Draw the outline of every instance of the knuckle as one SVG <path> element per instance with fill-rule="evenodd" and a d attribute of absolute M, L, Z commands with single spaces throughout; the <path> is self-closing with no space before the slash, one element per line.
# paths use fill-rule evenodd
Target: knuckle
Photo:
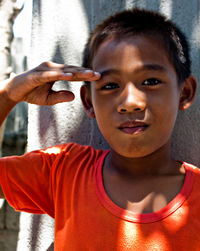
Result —
<path fill-rule="evenodd" d="M 43 62 L 38 66 L 43 68 L 44 66 L 44 68 L 49 67 L 51 67 L 52 64 L 51 61 L 45 61 Z"/>

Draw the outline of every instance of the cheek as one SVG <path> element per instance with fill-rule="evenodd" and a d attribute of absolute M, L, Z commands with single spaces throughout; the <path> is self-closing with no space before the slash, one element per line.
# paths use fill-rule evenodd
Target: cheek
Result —
<path fill-rule="evenodd" d="M 152 109 L 150 108 L 153 114 L 153 116 L 157 121 L 158 126 L 162 127 L 164 129 L 168 129 L 170 133 L 174 126 L 178 112 L 178 110 L 179 104 L 177 95 L 171 92 L 169 92 L 168 95 L 163 95 L 153 100 L 155 101 L 151 104 Z"/>
<path fill-rule="evenodd" d="M 91 95 L 93 107 L 95 112 L 96 112 L 96 116 L 100 116 L 98 117 L 104 116 L 104 118 L 107 114 L 107 117 L 109 113 L 114 112 L 114 104 L 115 102 L 113 98 L 109 95 L 103 95 L 97 90 L 93 89 Z"/>
<path fill-rule="evenodd" d="M 96 120 L 99 127 L 99 128 L 103 134 L 107 133 L 109 131 L 111 134 L 110 129 L 113 125 L 113 121 L 116 114 L 113 100 L 109 99 L 106 97 L 101 97 L 103 96 L 96 94 L 98 95 L 93 95 L 93 107 L 95 114 Z"/>

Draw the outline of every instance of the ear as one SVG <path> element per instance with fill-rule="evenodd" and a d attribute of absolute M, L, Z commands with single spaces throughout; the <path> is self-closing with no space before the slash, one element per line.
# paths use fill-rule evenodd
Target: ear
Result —
<path fill-rule="evenodd" d="M 179 109 L 182 110 L 186 110 L 191 106 L 194 101 L 195 96 L 196 92 L 197 84 L 196 80 L 191 74 L 182 84 L 181 88 L 179 104 Z"/>
<path fill-rule="evenodd" d="M 83 85 L 81 88 L 80 92 L 82 103 L 86 112 L 89 117 L 94 118 L 95 118 L 95 115 L 92 103 L 91 97 L 91 93 L 90 88 Z"/>

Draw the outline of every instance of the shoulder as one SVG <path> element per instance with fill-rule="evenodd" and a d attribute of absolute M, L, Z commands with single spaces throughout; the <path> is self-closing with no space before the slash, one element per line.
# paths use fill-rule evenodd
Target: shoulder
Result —
<path fill-rule="evenodd" d="M 103 153 L 107 151 L 100 149 L 96 149 L 91 146 L 87 145 L 80 145 L 76 143 L 68 143 L 66 144 L 58 145 L 41 150 L 40 151 L 41 154 L 44 155 L 43 158 L 48 159 L 50 164 L 51 162 L 53 165 L 54 166 L 58 166 L 55 168 L 59 168 L 64 165 L 66 170 L 68 166 L 71 170 L 71 167 L 75 167 L 78 168 L 78 166 L 90 166 L 96 163 L 104 155 Z"/>
<path fill-rule="evenodd" d="M 199 175 L 200 175 L 200 168 L 192 164 L 185 162 L 183 162 L 184 166 L 186 171 L 189 172 Z"/>
<path fill-rule="evenodd" d="M 56 145 L 45 149 L 39 150 L 40 153 L 46 155 L 60 156 L 60 155 L 72 157 L 78 155 L 76 156 L 83 155 L 90 155 L 92 154 L 97 155 L 102 153 L 104 151 L 99 149 L 95 149 L 91 146 L 87 145 L 80 145 L 76 143 L 65 143 L 67 144 Z"/>
<path fill-rule="evenodd" d="M 53 149 L 54 154 L 56 150 L 58 153 L 53 162 L 51 166 L 52 180 L 56 188 L 59 183 L 59 186 L 63 188 L 67 186 L 71 186 L 72 183 L 80 185 L 80 178 L 82 183 L 84 180 L 89 181 L 89 176 L 92 180 L 93 173 L 95 172 L 95 168 L 99 162 L 103 159 L 107 151 L 103 150 L 94 149 L 94 148 L 88 145 L 81 145 L 74 143 L 68 143 L 43 150 L 49 154 Z M 78 180 L 78 183 L 74 182 Z M 68 190 L 71 191 L 70 187 Z"/>
<path fill-rule="evenodd" d="M 195 165 L 184 162 L 183 162 L 186 172 L 187 180 L 191 181 L 188 183 L 192 183 L 194 187 L 195 186 L 196 187 L 197 185 L 200 189 L 200 168 L 199 168 L 196 166 Z"/>
<path fill-rule="evenodd" d="M 103 150 L 97 150 L 90 146 L 86 145 L 81 145 L 74 143 L 65 143 L 67 144 L 63 144 L 52 146 L 47 148 L 31 151 L 21 156 L 13 156 L 5 157 L 0 159 L 0 165 L 13 166 L 27 166 L 31 168 L 31 167 L 35 166 L 39 167 L 40 166 L 44 166 L 44 165 L 50 168 L 55 164 L 59 164 L 62 162 L 78 161 L 77 162 L 81 161 L 81 162 L 85 159 L 93 159 L 93 160 L 102 154 Z"/>

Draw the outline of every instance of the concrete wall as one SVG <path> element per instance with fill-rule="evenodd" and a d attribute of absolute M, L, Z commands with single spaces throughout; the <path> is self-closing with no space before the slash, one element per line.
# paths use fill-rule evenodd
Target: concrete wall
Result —
<path fill-rule="evenodd" d="M 71 1 L 61 0 L 34 0 L 33 13 L 34 11 L 33 21 L 32 44 L 31 53 L 28 59 L 28 66 L 32 67 L 44 61 L 49 60 L 62 63 L 80 65 L 81 61 L 81 53 L 89 31 L 100 21 L 112 13 L 119 10 L 136 6 L 159 11 L 171 18 L 180 26 L 187 36 L 191 46 L 191 53 L 193 62 L 192 67 L 195 77 L 200 80 L 199 70 L 200 66 L 200 5 L 199 0 L 138 0 L 75 0 Z M 73 141 L 84 144 L 90 144 L 96 147 L 106 147 L 106 144 L 99 132 L 97 128 L 94 120 L 90 120 L 84 115 L 79 96 L 79 91 L 80 83 L 70 84 L 57 83 L 55 88 L 64 88 L 72 89 L 75 93 L 77 97 L 72 103 L 60 104 L 53 107 L 40 107 L 32 105 L 29 106 L 28 143 L 28 150 L 31 150 L 65 142 Z M 186 112 L 180 112 L 174 134 L 173 151 L 177 159 L 184 159 L 195 164 L 200 165 L 200 113 L 199 88 L 195 104 Z M 22 213 L 20 219 L 20 229 L 18 245 L 18 250 L 53 250 L 53 220 L 46 216 L 38 216 Z"/>
<path fill-rule="evenodd" d="M 27 104 L 23 103 L 20 103 L 12 110 L 7 119 L 5 125 L 5 129 L 3 142 L 2 153 L 3 156 L 14 155 L 20 155 L 24 153 L 26 147 L 27 139 Z M 12 251 L 16 250 L 17 246 L 19 227 L 19 220 L 20 214 L 12 209 L 5 200 L 0 199 L 0 251 Z M 15 38 L 12 43 L 11 50 L 11 65 L 10 70 L 13 72 L 18 73 L 26 70 L 26 58 L 24 54 L 23 45 L 23 41 L 19 38 Z"/>

